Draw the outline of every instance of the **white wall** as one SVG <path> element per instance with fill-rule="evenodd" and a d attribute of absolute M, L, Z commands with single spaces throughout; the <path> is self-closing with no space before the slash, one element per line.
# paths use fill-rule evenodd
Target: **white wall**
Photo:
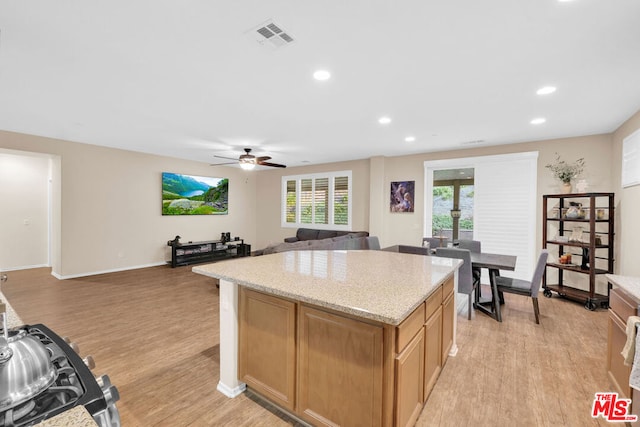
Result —
<path fill-rule="evenodd" d="M 169 257 L 168 241 L 178 234 L 186 241 L 193 241 L 217 239 L 223 231 L 241 237 L 251 244 L 256 239 L 255 216 L 255 174 L 231 167 L 211 167 L 208 163 L 183 160 L 15 133 L 0 131 L 0 148 L 25 151 L 56 156 L 59 160 L 59 178 L 54 177 L 53 186 L 59 198 L 59 215 L 54 211 L 54 237 L 52 244 L 59 258 L 52 262 L 54 276 L 65 278 L 163 264 Z M 229 178 L 229 214 L 212 216 L 161 216 L 161 175 L 163 171 L 206 176 L 223 176 Z"/>
<path fill-rule="evenodd" d="M 640 128 L 640 110 L 622 125 L 613 135 L 613 163 L 612 172 L 616 185 L 616 237 L 617 241 L 616 256 L 616 270 L 619 274 L 631 276 L 640 277 L 640 264 L 637 259 L 640 252 L 640 185 L 625 188 L 621 189 L 622 151 L 622 143 L 625 138 Z"/>
<path fill-rule="evenodd" d="M 12 151 L 0 151 L 0 241 L 0 270 L 7 270 L 28 267 L 40 267 L 49 265 L 48 249 L 49 187 L 50 163 L 48 156 L 36 155 L 18 155 Z"/>

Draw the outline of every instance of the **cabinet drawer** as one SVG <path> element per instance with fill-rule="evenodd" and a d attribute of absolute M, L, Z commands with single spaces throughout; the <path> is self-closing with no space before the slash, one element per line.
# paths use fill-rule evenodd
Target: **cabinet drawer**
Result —
<path fill-rule="evenodd" d="M 422 327 L 425 321 L 425 304 L 421 304 L 397 327 L 396 342 L 396 352 L 400 353 Z"/>
<path fill-rule="evenodd" d="M 454 288 L 454 280 L 453 276 L 450 276 L 444 283 L 442 286 L 443 290 L 443 300 L 446 300 L 449 295 L 453 292 Z"/>
<path fill-rule="evenodd" d="M 426 319 L 429 319 L 438 309 L 441 305 L 443 300 L 443 291 L 440 285 L 437 290 L 431 295 L 429 297 L 426 301 Z"/>
<path fill-rule="evenodd" d="M 609 302 L 610 308 L 622 321 L 626 323 L 628 317 L 636 315 L 637 311 L 637 305 L 631 296 L 621 289 L 617 288 L 613 288 L 610 292 L 610 300 Z"/>

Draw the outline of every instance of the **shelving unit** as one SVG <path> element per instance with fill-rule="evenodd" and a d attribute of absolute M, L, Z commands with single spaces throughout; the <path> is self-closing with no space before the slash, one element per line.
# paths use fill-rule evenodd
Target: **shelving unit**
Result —
<path fill-rule="evenodd" d="M 227 241 L 226 243 L 218 240 L 182 243 L 175 240 L 168 241 L 167 245 L 171 247 L 171 260 L 167 262 L 173 267 L 199 263 L 212 262 L 250 255 L 250 245 L 244 243 L 243 239 Z"/>
<path fill-rule="evenodd" d="M 543 248 L 549 249 L 550 255 L 543 277 L 543 292 L 546 297 L 551 297 L 554 291 L 560 296 L 585 303 L 586 309 L 595 310 L 599 304 L 604 307 L 608 306 L 609 296 L 596 293 L 596 276 L 613 272 L 614 258 L 614 193 L 575 193 L 573 194 L 563 194 L 543 195 Z M 588 291 L 565 284 L 565 272 L 577 273 L 588 277 Z M 557 270 L 558 284 L 549 284 L 547 276 L 551 269 Z M 582 213 L 575 217 L 577 208 L 570 211 L 572 203 L 582 205 Z M 571 254 L 572 263 L 560 263 L 561 256 Z M 550 206 L 550 202 L 556 201 L 558 206 Z M 584 228 L 582 233 L 574 232 L 579 228 Z M 576 234 L 584 236 L 574 240 Z"/>

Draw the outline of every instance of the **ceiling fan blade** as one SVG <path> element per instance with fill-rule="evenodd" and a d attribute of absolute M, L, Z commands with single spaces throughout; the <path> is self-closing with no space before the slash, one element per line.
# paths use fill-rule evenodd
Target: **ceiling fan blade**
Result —
<path fill-rule="evenodd" d="M 210 166 L 214 166 L 225 165 L 237 164 L 239 162 L 235 161 L 233 162 L 222 163 L 214 164 L 210 164 Z"/>
<path fill-rule="evenodd" d="M 257 157 L 256 160 L 258 162 L 262 162 L 268 160 L 272 159 L 271 158 L 270 156 L 259 156 L 261 157 Z"/>
<path fill-rule="evenodd" d="M 286 168 L 286 165 L 279 164 L 267 162 L 258 162 L 257 164 L 259 165 L 266 166 L 282 168 Z"/>
<path fill-rule="evenodd" d="M 231 158 L 222 156 L 214 155 L 214 157 L 219 158 L 225 159 L 238 161 L 238 159 L 236 158 Z"/>

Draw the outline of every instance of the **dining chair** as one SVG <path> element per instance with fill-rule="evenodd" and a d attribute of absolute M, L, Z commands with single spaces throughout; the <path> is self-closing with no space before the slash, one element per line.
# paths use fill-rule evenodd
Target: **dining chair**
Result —
<path fill-rule="evenodd" d="M 481 242 L 477 240 L 472 240 L 461 239 L 454 241 L 454 247 L 457 247 L 461 249 L 467 249 L 471 252 L 476 253 L 481 253 Z M 474 281 L 474 286 L 477 292 L 480 292 L 481 269 L 477 268 L 472 268 L 472 273 Z M 481 297 L 478 295 L 478 299 Z"/>
<path fill-rule="evenodd" d="M 503 292 L 511 293 L 526 296 L 531 296 L 532 300 L 536 324 L 540 324 L 539 317 L 538 296 L 548 256 L 548 250 L 543 249 L 540 254 L 531 281 L 501 276 L 497 276 L 495 279 L 496 286 L 499 294 L 502 295 Z"/>
<path fill-rule="evenodd" d="M 458 293 L 468 294 L 468 319 L 471 320 L 471 315 L 473 307 L 473 302 L 472 300 L 475 287 L 475 281 L 473 280 L 472 273 L 471 253 L 468 249 L 452 248 L 437 248 L 435 254 L 439 257 L 454 258 L 463 260 L 463 264 L 459 267 L 458 274 Z"/>
<path fill-rule="evenodd" d="M 459 240 L 454 241 L 454 246 L 459 248 L 462 249 L 467 249 L 471 251 L 471 252 L 480 253 L 481 251 L 481 242 L 477 240 L 476 240 L 457 239 Z"/>
<path fill-rule="evenodd" d="M 440 247 L 447 247 L 448 242 L 448 238 L 446 237 L 424 237 L 423 240 L 423 247 L 425 244 L 425 242 L 428 242 L 431 249 L 434 249 Z"/>

